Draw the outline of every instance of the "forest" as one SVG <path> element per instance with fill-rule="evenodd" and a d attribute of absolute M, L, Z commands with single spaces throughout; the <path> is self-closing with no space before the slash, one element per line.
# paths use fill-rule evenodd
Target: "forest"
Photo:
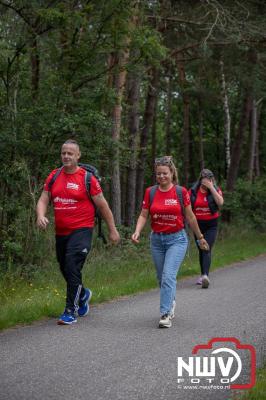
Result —
<path fill-rule="evenodd" d="M 190 188 L 203 167 L 212 169 L 224 193 L 225 203 L 222 218 L 230 224 L 241 223 L 265 232 L 266 186 L 266 31 L 266 3 L 262 0 L 223 1 L 217 0 L 34 0 L 0 0 L 0 164 L 0 264 L 5 267 L 9 264 L 29 265 L 40 264 L 47 255 L 40 256 L 38 249 L 40 238 L 36 225 L 35 207 L 48 172 L 60 165 L 60 148 L 66 139 L 76 139 L 81 146 L 82 162 L 92 164 L 99 170 L 105 195 L 111 206 L 116 223 L 122 229 L 132 231 L 141 205 L 145 187 L 154 183 L 153 163 L 157 156 L 172 155 L 179 172 L 179 183 Z"/>

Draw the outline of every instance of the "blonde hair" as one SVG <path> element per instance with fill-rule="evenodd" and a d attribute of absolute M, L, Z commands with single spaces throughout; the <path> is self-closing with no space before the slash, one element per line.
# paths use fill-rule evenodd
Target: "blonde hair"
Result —
<path fill-rule="evenodd" d="M 156 158 L 154 163 L 155 173 L 158 166 L 165 166 L 169 167 L 170 171 L 172 174 L 172 181 L 174 184 L 178 184 L 178 172 L 176 167 L 173 161 L 172 156 L 163 156 L 159 158 Z"/>

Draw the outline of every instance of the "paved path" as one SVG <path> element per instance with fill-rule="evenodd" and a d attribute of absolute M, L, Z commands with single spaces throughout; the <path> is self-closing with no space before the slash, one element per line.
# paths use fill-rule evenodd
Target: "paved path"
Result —
<path fill-rule="evenodd" d="M 176 356 L 190 357 L 193 346 L 206 342 L 214 337 L 235 337 L 244 343 L 253 344 L 257 351 L 257 365 L 261 364 L 266 355 L 265 341 L 266 335 L 265 301 L 266 297 L 266 256 L 261 256 L 251 260 L 218 270 L 211 275 L 212 283 L 208 291 L 195 286 L 195 278 L 178 281 L 176 317 L 172 329 L 157 329 L 159 291 L 155 290 L 93 307 L 88 317 L 78 320 L 77 324 L 69 327 L 57 326 L 55 320 L 42 321 L 31 326 L 10 329 L 0 333 L 0 400 L 6 400 L 54 400 L 131 400 L 222 399 L 232 399 L 232 391 L 227 390 L 186 390 L 177 388 Z"/>

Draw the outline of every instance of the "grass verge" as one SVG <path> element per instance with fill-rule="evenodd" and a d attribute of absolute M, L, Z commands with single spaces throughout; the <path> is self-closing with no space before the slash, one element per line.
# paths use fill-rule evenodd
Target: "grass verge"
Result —
<path fill-rule="evenodd" d="M 243 392 L 236 397 L 235 396 L 235 400 L 266 400 L 266 363 L 263 368 L 257 370 L 256 377 L 256 382 L 255 386 L 251 389 Z"/>
<path fill-rule="evenodd" d="M 65 284 L 60 274 L 54 255 L 54 248 L 46 249 L 47 256 L 41 266 L 27 266 L 11 269 L 1 275 L 0 286 L 0 302 L 1 306 L 0 321 L 0 330 L 20 324 L 30 323 L 45 317 L 56 317 L 64 310 L 65 292 Z M 157 284 L 149 250 L 148 233 L 144 236 L 139 246 L 133 245 L 129 239 L 123 239 L 122 244 L 117 247 L 104 247 L 101 242 L 95 240 L 93 248 L 88 259 L 87 264 L 84 268 L 83 277 L 84 284 L 90 287 L 93 292 L 92 303 L 98 303 L 116 298 L 120 296 L 128 295 L 155 288 Z M 266 252 L 266 234 L 253 231 L 223 226 L 219 234 L 213 253 L 212 270 L 232 263 L 250 258 Z M 195 275 L 199 274 L 198 256 L 195 244 L 191 241 L 188 254 L 185 259 L 178 277 Z"/>

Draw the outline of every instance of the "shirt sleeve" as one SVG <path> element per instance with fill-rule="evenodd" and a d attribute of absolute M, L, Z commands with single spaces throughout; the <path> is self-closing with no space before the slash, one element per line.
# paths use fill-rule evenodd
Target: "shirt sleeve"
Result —
<path fill-rule="evenodd" d="M 191 204 L 190 197 L 189 193 L 185 187 L 182 187 L 182 194 L 184 203 L 184 207 L 186 207 L 190 205 Z"/>
<path fill-rule="evenodd" d="M 145 192 L 144 199 L 142 204 L 142 208 L 145 209 L 149 209 L 150 207 L 150 192 L 151 188 L 147 188 Z"/>
<path fill-rule="evenodd" d="M 91 196 L 95 196 L 101 193 L 102 193 L 102 189 L 98 180 L 92 175 L 91 178 L 90 188 L 90 192 Z"/>
<path fill-rule="evenodd" d="M 51 181 L 57 170 L 58 169 L 56 169 L 52 171 L 46 179 L 44 185 L 43 190 L 49 192 L 50 192 L 49 183 Z"/>

